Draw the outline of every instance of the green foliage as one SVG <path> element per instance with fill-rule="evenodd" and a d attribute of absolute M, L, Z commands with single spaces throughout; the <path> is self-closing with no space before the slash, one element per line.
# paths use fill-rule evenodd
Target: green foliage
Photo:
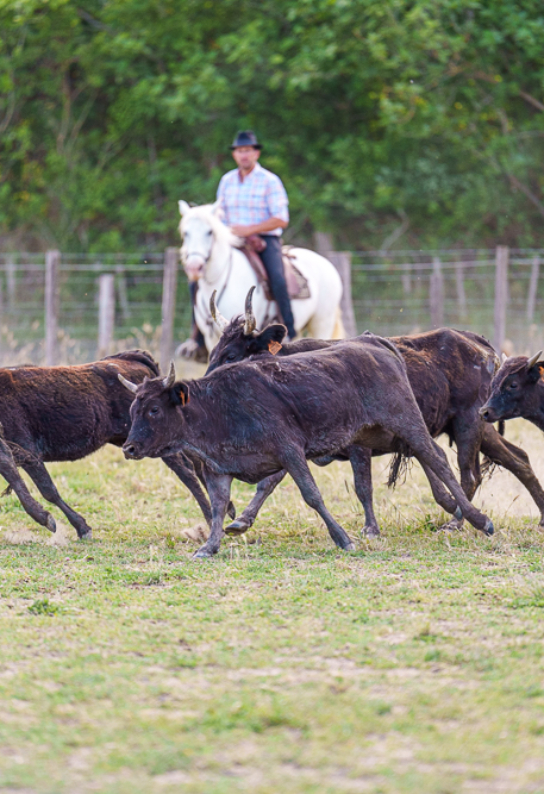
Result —
<path fill-rule="evenodd" d="M 460 244 L 494 242 L 541 245 L 544 204 L 542 169 L 544 127 L 544 20 L 538 0 L 302 0 L 197 2 L 193 0 L 87 0 L 83 5 L 72 0 L 0 0 L 0 229 L 12 245 L 52 246 L 85 250 L 156 245 L 176 242 L 177 198 L 198 202 L 212 200 L 220 176 L 232 163 L 227 147 L 237 128 L 254 127 L 265 143 L 263 162 L 283 176 L 291 199 L 293 232 L 300 234 L 316 226 L 344 234 L 340 242 L 366 248 L 383 243 Z"/>

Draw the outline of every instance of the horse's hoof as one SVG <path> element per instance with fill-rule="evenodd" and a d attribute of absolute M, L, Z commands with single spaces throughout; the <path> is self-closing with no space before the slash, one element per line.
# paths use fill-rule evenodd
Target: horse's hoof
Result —
<path fill-rule="evenodd" d="M 356 547 L 355 543 L 351 542 L 346 546 L 345 545 L 344 550 L 350 552 L 358 550 L 356 548 Z"/>
<path fill-rule="evenodd" d="M 55 520 L 52 515 L 48 514 L 45 525 L 46 527 L 50 532 L 55 533 L 56 531 L 56 524 Z"/>
<path fill-rule="evenodd" d="M 362 529 L 361 534 L 363 537 L 370 538 L 376 538 L 381 536 L 380 529 L 376 526 L 369 525 L 371 526 L 366 526 Z"/>
<path fill-rule="evenodd" d="M 457 507 L 453 515 L 455 516 L 453 517 L 459 521 L 461 521 L 463 518 L 463 514 L 461 509 L 458 505 Z"/>
<path fill-rule="evenodd" d="M 491 519 L 488 519 L 486 523 L 483 532 L 488 536 L 492 536 L 494 533 L 494 527 L 493 523 Z"/>

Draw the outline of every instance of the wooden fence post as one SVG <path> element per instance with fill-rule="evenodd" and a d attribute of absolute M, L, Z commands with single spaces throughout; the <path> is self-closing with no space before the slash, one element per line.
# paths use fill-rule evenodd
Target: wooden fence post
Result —
<path fill-rule="evenodd" d="M 533 322 L 537 296 L 539 273 L 540 259 L 537 255 L 532 262 L 531 274 L 527 300 L 527 320 L 530 324 Z"/>
<path fill-rule="evenodd" d="M 314 231 L 314 245 L 316 252 L 325 257 L 325 258 L 329 258 L 330 253 L 333 249 L 333 244 L 332 235 L 326 232 Z"/>
<path fill-rule="evenodd" d="M 173 341 L 176 298 L 177 272 L 179 257 L 179 249 L 175 247 L 170 247 L 165 250 L 164 263 L 163 290 L 162 301 L 162 326 L 160 352 L 160 362 L 162 371 L 167 372 L 173 353 Z"/>
<path fill-rule="evenodd" d="M 57 250 L 50 250 L 46 252 L 45 271 L 45 362 L 47 366 L 53 366 L 57 363 L 58 351 L 58 327 L 59 305 L 59 283 L 58 279 L 60 260 L 60 252 Z"/>
<path fill-rule="evenodd" d="M 430 277 L 429 294 L 431 321 L 432 328 L 438 328 L 444 326 L 444 278 L 439 257 L 433 257 L 433 271 Z"/>
<path fill-rule="evenodd" d="M 130 307 L 128 299 L 126 278 L 124 266 L 118 264 L 115 268 L 117 276 L 117 288 L 120 308 L 123 319 L 128 320 L 131 315 Z"/>
<path fill-rule="evenodd" d="M 8 306 L 11 311 L 13 311 L 15 307 L 16 297 L 16 265 L 12 256 L 8 256 L 6 262 L 6 287 L 8 302 Z"/>
<path fill-rule="evenodd" d="M 403 289 L 403 292 L 405 296 L 409 295 L 411 292 L 412 281 L 411 274 L 411 268 L 407 265 L 405 270 L 401 275 L 401 281 Z"/>
<path fill-rule="evenodd" d="M 506 332 L 506 313 L 508 298 L 508 276 L 509 250 L 508 246 L 497 246 L 496 251 L 495 297 L 494 318 L 494 345 L 496 350 L 500 354 L 503 348 Z"/>
<path fill-rule="evenodd" d="M 113 274 L 103 274 L 98 277 L 99 287 L 99 303 L 98 336 L 98 359 L 109 354 L 113 337 L 115 314 L 115 286 Z"/>
<path fill-rule="evenodd" d="M 467 305 L 464 281 L 464 276 L 465 270 L 463 262 L 457 262 L 455 268 L 456 286 L 458 310 L 460 319 L 465 319 L 467 311 Z"/>
<path fill-rule="evenodd" d="M 328 257 L 334 265 L 339 273 L 342 283 L 343 290 L 340 307 L 341 307 L 343 325 L 348 338 L 357 335 L 357 330 L 352 301 L 351 282 L 351 252 L 336 252 L 328 251 Z"/>

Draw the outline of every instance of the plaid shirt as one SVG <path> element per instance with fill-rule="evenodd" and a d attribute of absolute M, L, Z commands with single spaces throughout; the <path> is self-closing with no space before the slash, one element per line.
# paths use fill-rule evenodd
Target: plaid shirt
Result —
<path fill-rule="evenodd" d="M 224 222 L 228 225 L 251 225 L 261 223 L 273 217 L 286 221 L 289 220 L 287 193 L 279 177 L 256 163 L 251 172 L 241 182 L 238 168 L 225 174 L 220 181 L 217 193 L 217 198 L 224 213 Z M 278 228 L 265 234 L 281 236 L 282 229 Z"/>

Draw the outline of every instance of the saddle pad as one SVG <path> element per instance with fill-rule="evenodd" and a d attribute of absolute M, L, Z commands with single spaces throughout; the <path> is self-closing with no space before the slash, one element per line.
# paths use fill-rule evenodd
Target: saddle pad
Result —
<path fill-rule="evenodd" d="M 308 282 L 299 270 L 294 263 L 294 257 L 290 252 L 291 248 L 285 245 L 282 249 L 284 271 L 290 299 L 306 299 L 310 297 L 310 292 Z M 263 285 L 267 300 L 273 301 L 274 299 L 271 292 L 267 273 L 260 257 L 256 252 L 248 247 L 243 247 L 241 250 L 245 253 L 258 279 L 259 283 Z"/>

